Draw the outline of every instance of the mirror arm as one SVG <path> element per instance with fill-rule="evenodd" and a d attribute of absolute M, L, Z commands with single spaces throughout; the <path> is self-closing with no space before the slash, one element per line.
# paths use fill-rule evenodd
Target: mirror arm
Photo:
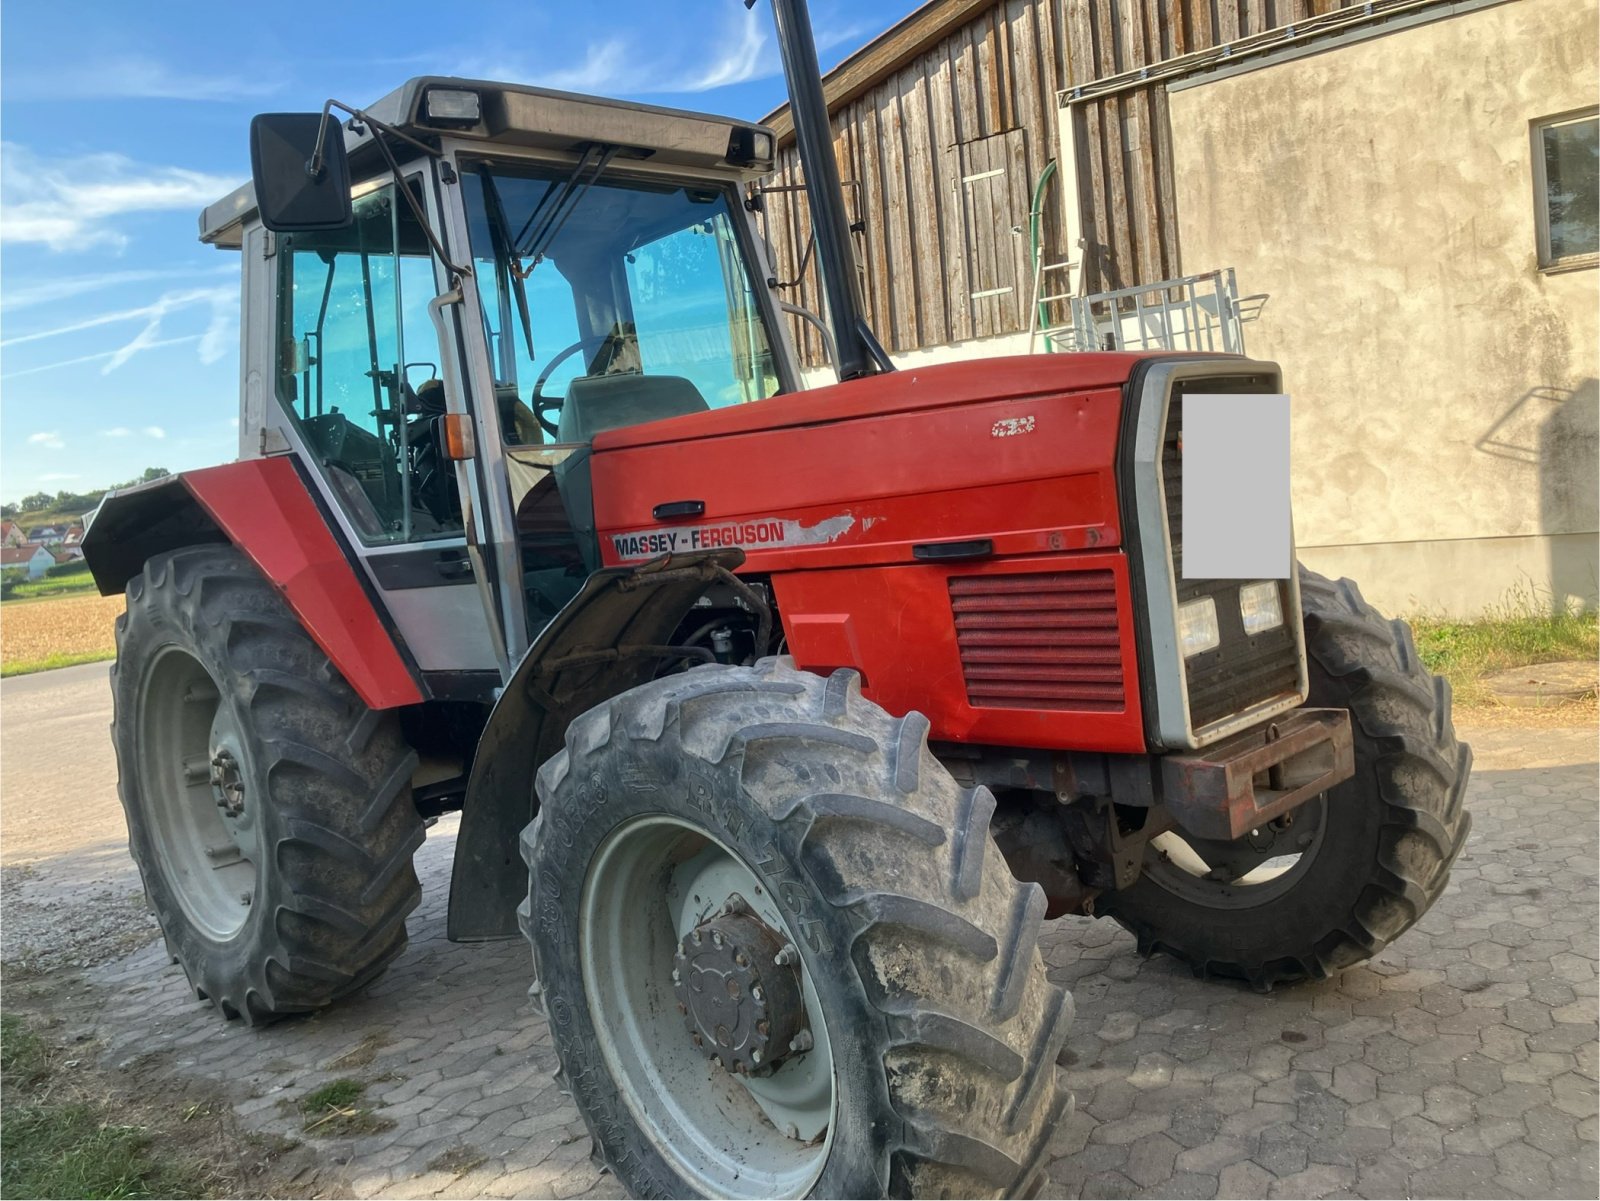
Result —
<path fill-rule="evenodd" d="M 443 158 L 443 152 L 430 146 L 390 125 L 371 117 L 364 110 L 350 106 L 331 97 L 324 105 L 318 139 L 311 160 L 306 164 L 307 174 L 319 181 L 323 170 L 323 148 L 332 108 L 337 108 L 349 114 L 355 121 L 373 127 L 379 131 L 404 141 L 432 157 Z"/>
<path fill-rule="evenodd" d="M 324 105 L 317 141 L 311 158 L 306 165 L 307 175 L 320 182 L 324 169 L 323 150 L 333 108 L 337 108 L 348 113 L 356 121 L 407 143 L 431 157 L 443 158 L 443 152 L 430 146 L 390 125 L 371 117 L 365 111 L 331 98 Z M 459 277 L 472 275 L 471 266 L 457 264 L 451 260 L 421 207 L 406 185 L 397 161 L 382 136 L 373 138 L 384 158 L 398 189 L 402 193 L 439 260 L 452 275 L 452 287 Z"/>
<path fill-rule="evenodd" d="M 470 265 L 458 265 L 450 259 L 420 204 L 407 185 L 398 163 L 389 147 L 381 137 L 374 139 L 389 168 L 397 189 L 405 198 L 420 228 L 424 231 L 435 254 L 450 273 L 453 288 L 462 276 L 471 276 L 473 272 Z"/>

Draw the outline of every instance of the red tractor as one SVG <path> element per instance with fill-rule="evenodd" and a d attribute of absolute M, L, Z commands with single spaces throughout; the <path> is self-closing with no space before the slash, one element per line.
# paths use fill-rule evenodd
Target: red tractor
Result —
<path fill-rule="evenodd" d="M 1056 1066 L 1073 1008 L 1035 950 L 1043 921 L 1065 913 L 1109 917 L 1200 973 L 1271 985 L 1323 976 L 1376 954 L 1437 900 L 1469 827 L 1462 803 L 1471 755 L 1452 733 L 1448 688 L 1419 662 L 1406 627 L 1374 613 L 1352 585 L 1302 571 L 1279 580 L 1191 579 L 1182 573 L 1182 405 L 1196 395 L 1282 391 L 1275 365 L 1226 356 L 1054 355 L 893 372 L 862 318 L 809 27 L 799 0 L 775 3 L 828 298 L 838 385 L 805 392 L 752 216 L 775 149 L 770 131 L 739 121 L 487 82 L 416 78 L 367 109 L 259 116 L 252 125 L 253 181 L 202 214 L 201 240 L 242 254 L 241 459 L 109 496 L 85 536 L 84 553 L 103 593 L 122 592 L 113 728 L 132 851 L 176 962 L 222 1015 L 255 1023 L 322 1007 L 364 986 L 401 953 L 420 888 L 411 862 L 431 817 L 461 810 L 447 924 L 457 940 L 527 935 L 558 1058 L 600 1155 L 635 1196 L 987 1196 L 1027 1190 L 1069 1098 Z"/>

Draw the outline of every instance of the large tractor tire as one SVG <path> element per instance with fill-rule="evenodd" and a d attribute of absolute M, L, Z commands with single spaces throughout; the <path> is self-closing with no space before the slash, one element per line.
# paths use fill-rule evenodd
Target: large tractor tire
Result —
<path fill-rule="evenodd" d="M 1449 684 L 1422 665 L 1405 622 L 1386 619 L 1363 600 L 1355 584 L 1299 569 L 1308 664 L 1310 706 L 1348 709 L 1351 715 L 1355 776 L 1279 820 L 1232 844 L 1191 839 L 1180 830 L 1154 840 L 1135 886 L 1100 897 L 1097 909 L 1134 933 L 1142 953 L 1165 952 L 1189 964 L 1198 974 L 1242 978 L 1264 991 L 1279 983 L 1326 976 L 1373 956 L 1422 918 L 1445 890 L 1451 865 L 1467 839 L 1471 818 L 1462 806 L 1471 764 L 1471 748 L 1457 740 L 1452 726 Z"/>
<path fill-rule="evenodd" d="M 127 613 L 117 621 L 113 735 L 132 853 L 173 958 L 182 965 L 197 995 L 228 1017 L 258 1023 L 324 1006 L 372 981 L 406 946 L 405 918 L 421 897 L 411 857 L 424 838 L 409 786 L 417 758 L 403 740 L 395 714 L 368 710 L 269 584 L 238 550 L 205 545 L 158 555 L 127 585 Z"/>
<path fill-rule="evenodd" d="M 542 808 L 522 838 L 531 894 L 521 911 L 564 1079 L 603 1159 L 633 1196 L 989 1197 L 1026 1191 L 1038 1174 L 1047 1142 L 1071 1102 L 1055 1064 L 1073 1011 L 1070 996 L 1048 980 L 1036 946 L 1046 901 L 1039 887 L 1014 880 L 987 829 L 994 803 L 986 789 L 961 789 L 926 748 L 927 722 L 919 713 L 897 720 L 862 698 L 853 671 L 821 679 L 774 659 L 750 668 L 708 666 L 646 684 L 578 718 L 536 781 Z"/>

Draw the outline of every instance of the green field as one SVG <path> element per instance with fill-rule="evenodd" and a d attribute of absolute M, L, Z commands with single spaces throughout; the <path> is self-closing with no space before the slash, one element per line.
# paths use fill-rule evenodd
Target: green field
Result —
<path fill-rule="evenodd" d="M 68 564 L 63 564 L 39 579 L 10 581 L 6 583 L 2 599 L 6 602 L 21 601 L 94 592 L 95 586 L 87 564 L 81 561 Z"/>

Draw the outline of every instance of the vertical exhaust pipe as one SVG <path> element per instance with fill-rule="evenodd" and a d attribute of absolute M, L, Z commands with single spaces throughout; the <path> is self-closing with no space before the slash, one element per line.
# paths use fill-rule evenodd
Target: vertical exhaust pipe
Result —
<path fill-rule="evenodd" d="M 806 0 L 772 0 L 779 46 L 785 74 L 798 152 L 805 176 L 825 300 L 837 350 L 836 371 L 844 381 L 895 369 L 866 320 L 832 136 L 818 59 Z M 747 9 L 757 0 L 745 0 Z"/>

